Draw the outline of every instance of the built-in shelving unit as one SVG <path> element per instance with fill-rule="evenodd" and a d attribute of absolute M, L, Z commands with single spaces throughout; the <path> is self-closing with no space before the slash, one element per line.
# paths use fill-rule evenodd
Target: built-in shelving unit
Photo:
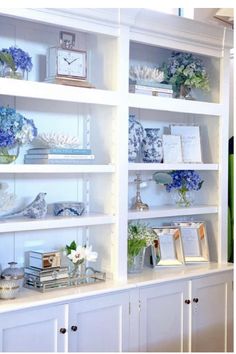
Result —
<path fill-rule="evenodd" d="M 1 9 L 0 33 L 1 45 L 6 48 L 15 44 L 29 53 L 33 62 L 33 68 L 28 81 L 0 78 L 0 93 L 1 105 L 13 106 L 28 118 L 33 119 L 40 133 L 54 131 L 78 136 L 84 148 L 91 148 L 95 156 L 95 164 L 67 165 L 29 165 L 23 163 L 24 147 L 15 164 L 0 165 L 0 180 L 8 183 L 11 192 L 23 201 L 32 199 L 41 191 L 46 192 L 49 203 L 72 200 L 86 202 L 86 214 L 76 218 L 57 218 L 49 214 L 42 220 L 10 219 L 0 221 L 0 251 L 1 267 L 6 267 L 8 262 L 14 260 L 22 264 L 24 252 L 29 250 L 28 240 L 33 240 L 32 245 L 44 249 L 64 246 L 73 240 L 93 245 L 93 249 L 99 251 L 99 264 L 113 279 L 127 279 L 127 225 L 131 220 L 160 225 L 167 218 L 170 222 L 176 217 L 191 220 L 204 220 L 209 230 L 210 257 L 212 261 L 224 264 L 227 260 L 227 192 L 227 152 L 229 53 L 232 33 L 201 23 L 201 31 L 191 20 L 173 17 L 171 22 L 169 15 L 158 14 L 142 9 L 106 9 L 102 12 L 95 9 L 65 9 L 41 9 Z M 149 64 L 156 67 L 168 58 L 172 50 L 192 52 L 202 57 L 210 77 L 210 91 L 205 94 L 196 91 L 196 100 L 186 100 L 129 93 L 128 78 L 129 66 L 134 63 L 142 65 Z M 140 160 L 135 163 L 128 163 L 128 114 L 134 114 L 144 127 L 161 128 L 174 124 L 196 125 L 200 127 L 202 147 L 202 163 L 183 164 L 145 163 Z M 88 80 L 95 88 L 84 88 L 59 85 L 45 82 L 46 72 L 46 53 L 48 48 L 59 44 L 59 34 L 62 30 L 74 32 L 76 36 L 76 47 L 88 53 Z M 155 171 L 185 170 L 198 170 L 205 180 L 195 205 L 189 208 L 176 208 L 163 188 L 156 186 L 150 175 Z M 135 193 L 135 184 L 128 183 L 135 178 L 137 171 L 149 182 L 143 192 L 145 201 L 150 205 L 149 211 L 139 212 L 130 210 Z M 23 237 L 26 242 L 21 246 Z"/>

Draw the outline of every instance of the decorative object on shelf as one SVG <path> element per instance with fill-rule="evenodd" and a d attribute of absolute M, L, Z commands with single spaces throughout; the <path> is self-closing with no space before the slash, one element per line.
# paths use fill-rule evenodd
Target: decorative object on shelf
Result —
<path fill-rule="evenodd" d="M 132 209 L 140 211 L 148 210 L 149 208 L 150 207 L 146 204 L 142 202 L 141 197 L 140 190 L 140 186 L 142 182 L 142 180 L 140 174 L 141 173 L 136 173 L 136 179 L 134 181 L 136 184 L 136 195 L 135 200 L 132 207 L 130 208 Z"/>
<path fill-rule="evenodd" d="M 147 225 L 138 223 L 129 223 L 128 228 L 128 273 L 137 273 L 142 272 L 143 268 L 144 262 L 145 251 L 148 246 L 153 245 L 156 238 L 157 237 L 155 233 L 152 228 Z"/>
<path fill-rule="evenodd" d="M 178 135 L 164 135 L 166 134 L 162 135 L 163 145 L 163 162 L 166 163 L 183 163 L 182 150 L 181 141 L 181 137 Z"/>
<path fill-rule="evenodd" d="M 0 299 L 15 299 L 19 293 L 20 287 L 18 280 L 11 276 L 5 276 L 1 278 L 0 279 Z"/>
<path fill-rule="evenodd" d="M 2 271 L 1 276 L 2 277 L 10 276 L 13 280 L 14 279 L 18 280 L 18 283 L 20 286 L 21 289 L 23 287 L 24 277 L 24 270 L 21 268 L 16 267 L 17 264 L 18 263 L 13 261 L 8 263 L 10 267 L 7 268 Z"/>
<path fill-rule="evenodd" d="M 177 171 L 173 171 L 169 172 L 169 173 L 172 178 L 172 182 L 165 185 L 166 187 L 166 191 L 169 192 L 174 192 L 175 198 L 175 202 L 178 206 L 183 207 L 190 207 L 193 202 L 194 201 L 189 199 L 189 192 L 193 191 L 197 191 L 201 189 L 203 182 L 204 182 L 200 176 L 196 171 L 190 170 L 175 170 Z"/>
<path fill-rule="evenodd" d="M 13 212 L 1 215 L 0 219 L 4 219 L 8 218 L 15 217 L 23 216 L 31 218 L 38 219 L 45 217 L 47 212 L 47 204 L 45 200 L 46 193 L 39 193 L 36 197 L 29 205 L 18 211 Z"/>
<path fill-rule="evenodd" d="M 5 48 L 0 51 L 0 64 L 2 65 L 1 76 L 4 77 L 18 79 L 27 79 L 28 73 L 32 68 L 33 67 L 31 58 L 28 53 L 19 48 L 13 46 L 9 48 Z"/>
<path fill-rule="evenodd" d="M 69 288 L 74 287 L 83 284 L 92 284 L 106 280 L 106 273 L 102 272 L 96 270 L 91 267 L 86 267 L 86 274 L 82 277 L 71 277 L 73 276 L 68 277 L 68 274 L 66 277 L 50 279 L 46 281 L 44 276 L 42 281 L 39 277 L 35 277 L 30 274 L 25 274 L 25 280 L 24 287 L 42 292 L 46 292 L 48 291 Z M 55 275 L 55 268 L 54 273 Z"/>
<path fill-rule="evenodd" d="M 153 267 L 160 266 L 179 266 L 184 264 L 184 257 L 182 244 L 181 235 L 179 228 L 175 227 L 165 227 L 161 228 L 152 228 L 156 234 L 157 239 L 151 247 L 151 253 L 152 259 L 151 257 Z"/>
<path fill-rule="evenodd" d="M 163 97 L 167 97 L 171 98 L 173 96 L 173 92 L 172 85 L 159 83 L 150 82 L 146 82 L 142 80 L 138 80 L 136 81 L 140 83 L 130 83 L 129 86 L 129 91 L 130 93 L 134 93 Z"/>
<path fill-rule="evenodd" d="M 55 217 L 56 216 L 81 216 L 83 213 L 85 208 L 85 204 L 82 202 L 58 202 L 53 204 L 53 209 Z"/>
<path fill-rule="evenodd" d="M 7 164 L 15 161 L 18 155 L 20 146 L 28 143 L 32 141 L 37 135 L 37 130 L 34 124 L 33 120 L 29 120 L 19 113 L 17 113 L 15 109 L 8 107 L 1 106 L 0 109 L 0 164 Z M 12 153 L 12 148 L 16 148 L 16 152 Z"/>
<path fill-rule="evenodd" d="M 77 137 L 68 135 L 63 133 L 50 132 L 48 133 L 40 133 L 34 141 L 34 145 L 38 147 L 42 147 L 50 149 L 75 149 L 79 148 L 80 144 L 80 142 L 78 138 Z"/>
<path fill-rule="evenodd" d="M 129 115 L 129 137 L 128 154 L 129 162 L 135 162 L 139 157 L 141 149 L 141 144 L 143 140 L 144 136 L 144 129 L 141 124 L 142 123 L 139 122 L 135 119 L 135 115 Z"/>
<path fill-rule="evenodd" d="M 209 262 L 209 252 L 207 236 L 206 227 L 204 222 L 174 222 L 174 225 L 180 228 L 185 260 L 186 263 L 202 263 Z"/>
<path fill-rule="evenodd" d="M 92 246 L 87 246 L 89 247 L 78 245 L 78 247 L 76 243 L 77 242 L 73 241 L 70 245 L 66 245 L 66 252 L 67 256 L 70 261 L 70 275 L 72 278 L 75 277 L 79 278 L 84 276 L 86 271 L 86 262 L 89 261 L 94 262 L 96 261 L 98 256 L 97 252 L 92 251 Z"/>
<path fill-rule="evenodd" d="M 35 268 L 43 270 L 54 268 L 57 268 L 61 266 L 61 258 L 60 251 L 51 251 L 47 252 L 34 250 L 35 251 L 30 251 L 28 254 L 28 260 L 29 266 Z"/>
<path fill-rule="evenodd" d="M 143 139 L 142 143 L 143 161 L 149 163 L 161 163 L 163 159 L 163 157 L 162 138 L 160 136 L 160 129 L 158 128 L 145 128 L 146 135 Z"/>
<path fill-rule="evenodd" d="M 150 87 L 151 86 L 161 82 L 164 81 L 164 72 L 158 68 L 154 67 L 154 68 L 146 66 L 138 65 L 136 66 L 130 66 L 129 73 L 129 77 L 131 82 L 135 82 L 136 84 L 145 85 L 148 83 Z"/>
<path fill-rule="evenodd" d="M 190 53 L 178 52 L 173 51 L 171 56 L 168 60 L 167 64 L 163 64 L 163 68 L 165 75 L 165 82 L 172 84 L 177 97 L 187 99 L 193 99 L 190 93 L 191 88 L 197 88 L 205 90 L 209 90 L 209 81 L 207 73 L 202 60 Z"/>
<path fill-rule="evenodd" d="M 85 87 L 90 88 L 94 87 L 87 81 L 87 52 L 80 50 L 74 48 L 75 44 L 75 34 L 73 33 L 60 31 L 60 47 L 52 47 L 48 49 L 47 56 L 47 77 L 46 81 L 60 84 Z"/>
<path fill-rule="evenodd" d="M 153 179 L 156 183 L 161 185 L 165 185 L 169 184 L 173 182 L 173 178 L 172 177 L 169 173 L 163 172 L 155 172 L 152 177 Z"/>
<path fill-rule="evenodd" d="M 200 130 L 199 126 L 195 126 L 175 125 L 171 125 L 170 127 L 172 136 L 173 135 L 179 135 L 181 138 L 182 152 L 183 158 L 183 162 L 188 163 L 202 163 L 201 145 L 200 134 Z"/>
<path fill-rule="evenodd" d="M 15 198 L 14 194 L 10 193 L 9 194 L 6 190 L 8 189 L 8 185 L 9 184 L 0 182 L 0 215 L 5 212 L 5 214 L 8 210 L 12 209 L 14 204 Z"/>

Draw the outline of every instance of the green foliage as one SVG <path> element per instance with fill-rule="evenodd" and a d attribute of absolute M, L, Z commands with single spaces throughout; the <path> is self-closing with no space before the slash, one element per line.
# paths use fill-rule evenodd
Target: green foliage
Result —
<path fill-rule="evenodd" d="M 6 64 L 14 71 L 16 71 L 16 67 L 13 59 L 10 53 L 2 52 L 0 52 L 0 60 L 1 62 Z"/>
<path fill-rule="evenodd" d="M 76 250 L 77 246 L 75 241 L 72 241 L 70 245 L 68 246 L 67 244 L 66 247 L 67 255 L 71 253 L 72 250 Z"/>
<path fill-rule="evenodd" d="M 132 224 L 132 223 L 128 225 L 128 255 L 131 256 L 136 256 L 142 249 L 143 248 L 147 247 L 152 244 L 156 238 L 156 236 L 155 232 L 151 228 L 144 224 Z"/>

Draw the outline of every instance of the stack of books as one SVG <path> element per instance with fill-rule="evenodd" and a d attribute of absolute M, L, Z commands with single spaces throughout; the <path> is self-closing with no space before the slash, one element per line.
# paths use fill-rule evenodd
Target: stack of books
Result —
<path fill-rule="evenodd" d="M 85 164 L 93 162 L 95 157 L 92 153 L 91 149 L 82 149 L 60 148 L 33 148 L 28 150 L 24 157 L 24 163 L 27 164 Z"/>
<path fill-rule="evenodd" d="M 130 83 L 129 87 L 129 91 L 132 93 L 136 93 L 149 95 L 163 97 L 173 97 L 173 90 L 172 85 L 168 84 L 156 83 L 151 83 L 149 84 L 148 82 L 144 84 L 136 83 Z"/>

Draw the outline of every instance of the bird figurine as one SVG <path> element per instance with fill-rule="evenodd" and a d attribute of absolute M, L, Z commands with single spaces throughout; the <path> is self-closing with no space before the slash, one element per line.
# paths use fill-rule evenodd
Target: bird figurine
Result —
<path fill-rule="evenodd" d="M 29 205 L 22 209 L 18 211 L 6 214 L 1 216 L 0 218 L 3 219 L 12 217 L 23 216 L 31 218 L 39 219 L 45 217 L 45 216 L 47 212 L 47 204 L 45 200 L 45 197 L 47 193 L 39 193 L 36 197 Z"/>

